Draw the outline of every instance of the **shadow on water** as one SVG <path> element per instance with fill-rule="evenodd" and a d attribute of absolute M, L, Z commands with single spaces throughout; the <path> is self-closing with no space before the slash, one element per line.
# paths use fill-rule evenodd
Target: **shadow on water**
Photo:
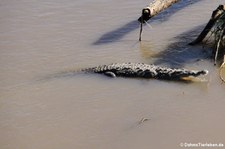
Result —
<path fill-rule="evenodd" d="M 159 65 L 165 65 L 171 67 L 175 67 L 180 68 L 178 67 L 183 67 L 184 64 L 198 61 L 203 59 L 207 59 L 211 57 L 211 51 L 208 47 L 204 47 L 204 49 L 202 45 L 197 45 L 193 46 L 189 45 L 188 44 L 196 38 L 205 25 L 202 25 L 195 28 L 181 34 L 174 38 L 177 41 L 171 44 L 163 51 L 157 54 L 157 59 L 154 63 L 154 64 Z"/>
<path fill-rule="evenodd" d="M 129 22 L 121 27 L 118 28 L 114 30 L 108 32 L 102 35 L 98 40 L 93 43 L 93 45 L 98 45 L 110 43 L 118 41 L 124 37 L 127 34 L 139 28 L 139 22 L 136 20 L 132 20 L 134 21 Z M 149 21 L 157 21 L 157 23 L 163 23 L 163 22 L 168 20 L 171 16 L 179 11 L 184 8 L 187 7 L 192 4 L 202 1 L 203 0 L 181 0 L 181 1 L 173 5 L 159 14 L 155 17 L 154 17 Z"/>
<path fill-rule="evenodd" d="M 106 33 L 101 36 L 98 40 L 93 43 L 95 45 L 105 44 L 118 41 L 124 37 L 125 35 L 134 30 L 138 28 L 139 28 L 139 22 L 137 20 L 133 20 L 135 21 L 132 21 L 126 24 L 121 27 L 114 30 Z"/>

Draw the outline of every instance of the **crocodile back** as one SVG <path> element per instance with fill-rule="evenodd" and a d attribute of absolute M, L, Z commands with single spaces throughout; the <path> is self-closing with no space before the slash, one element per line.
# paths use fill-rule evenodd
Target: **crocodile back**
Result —
<path fill-rule="evenodd" d="M 153 65 L 146 64 L 142 63 L 112 63 L 114 64 L 106 65 L 102 65 L 95 67 L 85 69 L 82 71 L 89 72 L 107 74 L 109 71 L 117 76 L 126 77 L 131 77 L 148 78 L 152 78 L 168 80 L 179 80 L 183 78 L 183 77 L 196 76 L 207 74 L 207 71 L 204 70 L 200 71 L 191 70 L 181 69 L 170 68 Z"/>

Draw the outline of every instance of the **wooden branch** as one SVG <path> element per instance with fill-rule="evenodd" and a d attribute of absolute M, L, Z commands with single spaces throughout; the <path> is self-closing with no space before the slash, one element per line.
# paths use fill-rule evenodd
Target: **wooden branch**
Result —
<path fill-rule="evenodd" d="M 218 38 L 218 41 L 216 41 L 217 43 L 216 42 L 216 47 L 214 51 L 215 51 L 214 62 L 215 66 L 218 59 L 219 55 L 224 55 L 225 53 L 224 54 L 225 50 L 224 52 L 224 47 L 222 42 L 225 34 L 225 26 L 223 26 L 222 30 Z"/>
<path fill-rule="evenodd" d="M 225 5 L 219 5 L 217 9 L 213 11 L 212 15 L 209 21 L 203 30 L 197 38 L 198 39 L 196 39 L 192 42 L 188 44 L 193 45 L 200 43 L 201 42 L 202 42 L 212 28 L 217 20 L 225 10 Z"/>
<path fill-rule="evenodd" d="M 159 13 L 165 9 L 169 7 L 173 4 L 179 1 L 180 0 L 155 0 L 152 2 L 146 7 L 142 10 L 142 14 L 140 18 L 138 20 L 141 24 L 140 26 L 139 41 L 141 41 L 142 28 L 142 24 L 146 22 L 151 18 Z"/>
<path fill-rule="evenodd" d="M 142 10 L 142 15 L 138 20 L 139 22 L 144 23 L 154 16 L 156 15 L 165 9 L 169 7 L 173 4 L 179 1 L 180 0 L 155 0 L 152 2 L 146 7 Z"/>

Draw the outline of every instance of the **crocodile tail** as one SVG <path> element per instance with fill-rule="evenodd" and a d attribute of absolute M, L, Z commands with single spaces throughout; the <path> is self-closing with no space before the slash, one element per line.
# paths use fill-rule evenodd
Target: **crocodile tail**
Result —
<path fill-rule="evenodd" d="M 81 72 L 90 73 L 91 73 L 95 72 L 96 68 L 97 67 L 93 67 L 89 68 L 81 69 Z"/>
<path fill-rule="evenodd" d="M 112 65 L 100 65 L 100 66 L 88 68 L 82 70 L 82 72 L 93 73 L 104 73 L 112 69 L 111 68 L 110 66 Z"/>

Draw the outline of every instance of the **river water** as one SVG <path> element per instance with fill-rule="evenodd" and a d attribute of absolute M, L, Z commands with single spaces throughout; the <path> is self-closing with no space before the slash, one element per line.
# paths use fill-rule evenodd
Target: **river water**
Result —
<path fill-rule="evenodd" d="M 224 4 L 225 0 L 182 0 L 170 8 L 148 22 L 151 26 L 144 25 L 142 41 L 138 43 L 139 25 L 136 21 L 140 15 L 141 11 L 150 1 L 142 0 L 131 0 L 127 1 L 115 0 L 28 0 L 0 0 L 0 149 L 7 149 L 116 149 L 140 149 L 163 148 L 174 149 L 181 148 L 180 143 L 225 143 L 225 86 L 219 78 L 218 69 L 210 58 L 210 49 L 201 45 L 192 47 L 187 45 L 198 34 L 209 19 L 213 10 L 220 4 Z M 78 69 L 112 63 L 115 62 L 135 62 L 154 63 L 160 65 L 172 67 L 182 67 L 190 69 L 209 69 L 209 75 L 204 78 L 209 81 L 205 82 L 188 83 L 167 81 L 118 78 L 114 79 L 99 75 L 89 74 L 65 75 Z"/>

